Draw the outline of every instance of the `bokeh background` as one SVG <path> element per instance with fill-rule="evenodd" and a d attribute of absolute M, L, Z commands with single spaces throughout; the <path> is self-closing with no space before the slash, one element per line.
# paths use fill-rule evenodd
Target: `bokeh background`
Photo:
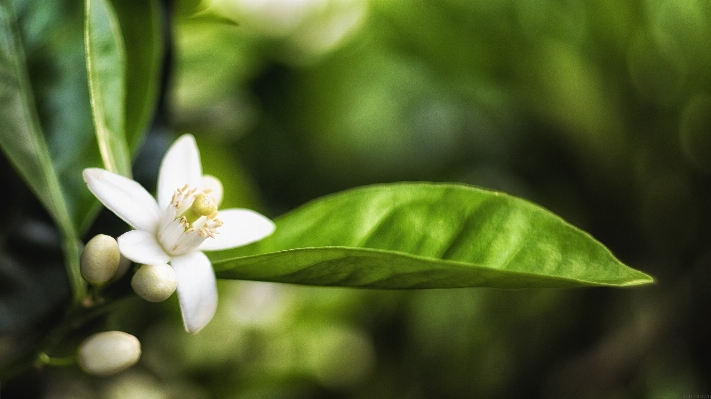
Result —
<path fill-rule="evenodd" d="M 175 299 L 159 305 L 133 300 L 100 323 L 137 334 L 145 351 L 139 365 L 112 378 L 89 378 L 72 369 L 29 373 L 3 385 L 2 398 L 347 398 L 670 398 L 711 393 L 711 183 L 711 2 L 704 0 L 665 1 L 559 0 L 216 0 L 209 2 L 164 2 L 168 38 L 164 94 L 159 113 L 135 163 L 135 175 L 153 188 L 161 154 L 178 133 L 189 132 L 196 136 L 206 172 L 220 177 L 225 185 L 225 206 L 252 207 L 274 218 L 318 196 L 365 184 L 399 181 L 452 181 L 502 190 L 539 203 L 595 236 L 624 262 L 656 277 L 655 285 L 629 289 L 523 290 L 464 289 L 411 291 L 385 291 L 324 288 L 244 282 L 221 282 L 218 316 L 196 337 L 183 333 Z M 46 11 L 66 18 L 54 51 L 82 61 L 82 4 L 56 1 Z M 55 298 L 68 295 L 60 264 L 50 279 Z M 41 329 L 52 307 L 40 307 L 31 328 Z M 123 228 L 104 212 L 95 223 L 103 229 Z M 20 185 L 3 158 L 3 183 Z"/>

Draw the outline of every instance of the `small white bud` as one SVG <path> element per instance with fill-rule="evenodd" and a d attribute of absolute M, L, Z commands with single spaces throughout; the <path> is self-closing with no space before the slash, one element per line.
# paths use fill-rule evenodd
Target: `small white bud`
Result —
<path fill-rule="evenodd" d="M 134 275 L 131 281 L 131 285 L 136 293 L 149 302 L 160 302 L 166 300 L 176 290 L 177 284 L 177 277 L 173 268 L 166 264 L 160 264 L 156 265 L 142 265 Z"/>
<path fill-rule="evenodd" d="M 91 284 L 103 284 L 110 280 L 117 270 L 121 256 L 119 250 L 117 242 L 114 238 L 103 234 L 99 234 L 92 238 L 86 245 L 82 253 L 80 261 L 80 269 L 82 277 Z"/>
<path fill-rule="evenodd" d="M 140 341 L 133 335 L 118 331 L 109 331 L 95 334 L 86 339 L 79 348 L 78 353 L 78 361 L 80 368 L 88 374 L 101 375 L 109 375 L 123 370 L 133 365 L 139 360 L 141 353 Z"/>

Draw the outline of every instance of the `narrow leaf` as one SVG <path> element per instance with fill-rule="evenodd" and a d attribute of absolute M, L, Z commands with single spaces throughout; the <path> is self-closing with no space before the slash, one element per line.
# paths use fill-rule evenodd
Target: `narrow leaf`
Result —
<path fill-rule="evenodd" d="M 653 282 L 650 277 L 621 263 L 600 242 L 541 207 L 505 194 L 461 185 L 415 183 L 384 185 L 356 189 L 311 202 L 277 220 L 277 230 L 271 237 L 247 247 L 209 253 L 218 276 L 225 278 L 284 282 L 302 284 L 385 288 L 437 288 L 482 286 L 503 288 L 601 286 L 629 286 Z"/>
<path fill-rule="evenodd" d="M 0 82 L 0 101 L 3 105 L 0 109 L 0 121 L 2 125 L 0 132 L 0 146 L 28 185 L 46 208 L 57 224 L 68 230 L 72 230 L 71 223 L 57 177 L 54 172 L 49 150 L 43 137 L 34 106 L 34 102 L 26 71 L 22 46 L 11 9 L 0 2 Z"/>
<path fill-rule="evenodd" d="M 160 8 L 156 0 L 148 0 L 136 2 L 129 2 L 117 0 L 112 0 L 113 7 L 120 23 L 126 58 L 126 73 L 125 135 L 128 146 L 132 152 L 137 149 L 152 118 L 157 102 L 159 91 L 163 52 L 163 37 L 161 27 L 161 17 Z"/>
<path fill-rule="evenodd" d="M 82 170 L 89 167 L 104 167 L 94 127 L 86 65 L 85 37 L 86 13 L 82 7 L 67 7 L 54 0 L 29 1 L 3 2 L 14 36 L 4 35 L 2 40 L 15 40 L 20 52 L 25 55 L 14 55 L 25 80 L 24 95 L 28 97 L 27 104 L 33 115 L 37 137 L 49 151 L 49 166 L 57 178 L 71 222 L 75 230 L 81 233 L 87 229 L 99 209 L 97 200 L 87 189 L 81 177 Z M 147 89 L 136 91 L 135 97 L 129 96 L 127 102 L 144 104 L 143 109 L 147 116 L 135 117 L 130 120 L 145 119 L 142 123 L 133 123 L 135 129 L 144 130 L 154 106 L 144 105 L 154 102 L 156 92 Z M 135 38 L 127 48 L 127 59 L 137 63 L 128 69 L 150 71 L 159 67 L 153 64 L 161 61 L 134 61 L 146 57 L 134 55 L 145 50 L 136 50 Z M 38 157 L 34 163 L 29 159 L 13 164 L 23 176 L 40 162 Z M 7 134 L 7 140 L 16 141 L 13 123 L 5 123 L 0 126 L 0 134 Z M 144 15 L 154 21 L 159 21 L 158 10 L 152 5 Z M 144 131 L 133 133 L 131 150 L 136 150 Z M 11 107 L 1 110 L 12 118 L 17 117 Z M 143 27 L 154 32 L 157 28 L 149 23 Z M 135 5 L 141 13 L 149 5 Z M 37 193 L 40 198 L 46 197 L 48 190 L 42 189 L 43 193 Z M 0 91 L 13 89 L 12 85 L 0 87 Z M 138 25 L 128 24 L 130 29 L 139 29 Z M 42 183 L 36 187 L 48 187 Z M 28 184 L 34 185 L 28 177 Z M 143 19 L 137 18 L 137 24 Z M 145 34 L 148 38 L 154 34 Z"/>
<path fill-rule="evenodd" d="M 3 105 L 0 109 L 0 146 L 15 168 L 48 211 L 61 231 L 64 243 L 66 267 L 76 302 L 84 296 L 84 283 L 79 274 L 76 231 L 68 206 L 62 191 L 59 177 L 54 168 L 50 152 L 42 132 L 34 101 L 25 63 L 25 57 L 15 16 L 11 7 L 4 3 L 0 3 L 0 83 L 0 101 Z"/>
<path fill-rule="evenodd" d="M 91 99 L 91 105 L 99 149 L 106 169 L 125 176 L 131 176 L 131 161 L 125 134 L 125 51 L 118 21 L 111 4 L 108 0 L 86 0 L 85 28 L 84 33 L 85 37 L 86 61 Z"/>

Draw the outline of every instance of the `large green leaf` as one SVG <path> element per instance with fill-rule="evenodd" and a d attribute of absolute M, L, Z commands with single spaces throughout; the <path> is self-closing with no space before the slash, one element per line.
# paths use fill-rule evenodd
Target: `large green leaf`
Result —
<path fill-rule="evenodd" d="M 0 145 L 13 165 L 59 225 L 70 230 L 72 226 L 57 177 L 54 172 L 49 150 L 43 137 L 34 106 L 34 102 L 24 61 L 24 54 L 19 34 L 11 8 L 0 2 L 0 82 L 0 101 L 3 105 L 0 109 Z"/>
<path fill-rule="evenodd" d="M 125 102 L 126 98 L 125 73 L 125 51 L 120 26 L 111 4 L 108 0 L 86 0 L 85 31 L 86 61 L 91 98 L 91 105 L 99 148 L 106 170 L 126 176 L 131 176 L 131 163 L 125 133 Z"/>
<path fill-rule="evenodd" d="M 219 278 L 271 281 L 304 284 L 386 288 L 438 288 L 479 286 L 504 288 L 597 286 L 629 286 L 653 282 L 650 277 L 619 262 L 602 244 L 543 208 L 509 195 L 461 185 L 416 183 L 384 185 L 356 189 L 314 201 L 277 220 L 277 230 L 271 237 L 247 247 L 209 253 Z"/>
<path fill-rule="evenodd" d="M 156 0 L 150 0 L 135 2 L 111 0 L 121 28 L 126 58 L 126 67 L 125 76 L 126 80 L 125 129 L 126 140 L 131 151 L 135 151 L 139 145 L 154 112 L 158 98 L 163 54 L 163 40 L 161 26 L 161 15 L 159 6 Z"/>
<path fill-rule="evenodd" d="M 3 105 L 0 109 L 0 146 L 17 171 L 52 216 L 62 233 L 66 266 L 76 301 L 83 297 L 85 284 L 78 271 L 78 234 L 86 230 L 95 213 L 98 203 L 82 181 L 81 172 L 84 168 L 103 166 L 93 128 L 86 65 L 91 64 L 94 89 L 105 95 L 99 98 L 94 90 L 94 98 L 114 125 L 126 118 L 126 129 L 130 129 L 132 149 L 136 150 L 155 105 L 160 58 L 159 17 L 155 2 L 135 6 L 137 15 L 126 17 L 122 11 L 122 21 L 129 18 L 132 31 L 140 27 L 143 31 L 127 35 L 127 61 L 131 63 L 125 76 L 121 71 L 125 66 L 118 51 L 122 39 L 117 34 L 116 16 L 112 16 L 108 3 L 95 1 L 86 19 L 81 6 L 68 1 L 46 0 L 26 1 L 0 2 L 0 97 Z M 104 148 L 118 162 L 116 167 L 130 171 L 130 159 L 127 155 L 123 127 L 97 135 Z M 128 84 L 146 87 L 133 91 L 126 100 L 114 103 Z M 85 39 L 89 42 L 92 61 L 86 62 Z M 138 44 L 140 34 L 149 39 L 143 44 Z M 85 37 L 85 23 L 90 34 Z M 144 71 L 146 77 L 136 77 Z M 124 115 L 123 101 L 127 102 Z"/>
<path fill-rule="evenodd" d="M 35 105 L 35 101 L 28 74 L 19 27 L 17 26 L 13 8 L 8 4 L 0 2 L 0 90 L 0 98 L 3 105 L 0 109 L 0 145 L 10 161 L 52 217 L 62 233 L 66 267 L 73 290 L 75 302 L 83 296 L 84 284 L 79 274 L 76 225 L 71 214 L 71 209 L 62 186 L 62 182 L 42 129 Z"/>
<path fill-rule="evenodd" d="M 83 27 L 84 15 L 81 3 L 68 6 L 69 1 L 53 0 L 37 0 L 30 2 L 18 0 L 6 10 L 15 10 L 11 18 L 15 21 L 15 37 L 19 46 L 15 55 L 21 64 L 27 81 L 22 94 L 33 100 L 27 103 L 28 111 L 36 117 L 37 132 L 48 148 L 53 170 L 58 179 L 71 222 L 76 231 L 84 231 L 98 209 L 96 199 L 87 189 L 81 175 L 83 169 L 89 167 L 101 167 L 102 163 L 93 127 L 85 60 Z M 31 157 L 14 165 L 24 177 L 23 169 L 32 168 L 40 159 Z M 11 141 L 15 132 L 8 130 Z M 26 179 L 29 186 L 34 183 Z"/>
<path fill-rule="evenodd" d="M 13 48 L 6 47 L 4 66 L 12 62 L 25 79 L 22 90 L 11 84 L 3 85 L 0 89 L 3 93 L 19 93 L 27 98 L 26 108 L 34 117 L 36 137 L 49 152 L 49 160 L 44 159 L 46 170 L 52 169 L 57 176 L 71 224 L 80 233 L 86 230 L 98 209 L 98 202 L 88 190 L 81 177 L 83 168 L 104 166 L 93 126 L 86 66 L 85 41 L 85 13 L 81 3 L 57 0 L 38 0 L 30 2 L 18 0 L 14 2 L 3 2 L 5 22 L 2 29 L 12 31 L 13 35 L 2 33 L 5 44 L 13 41 Z M 154 109 L 161 58 L 159 11 L 153 2 L 141 3 L 133 16 L 125 10 L 134 5 L 122 5 L 117 12 L 122 25 L 128 18 L 128 32 L 125 36 L 127 71 L 120 85 L 130 85 L 125 107 L 126 129 L 132 151 L 136 150 Z M 13 150 L 13 164 L 54 216 L 57 214 L 46 199 L 52 191 L 30 171 L 37 169 L 41 160 L 32 153 L 20 160 Z M 18 146 L 22 136 L 14 126 L 17 122 L 2 123 L 0 131 L 6 141 Z M 19 117 L 13 106 L 6 106 L 0 113 L 4 113 L 2 120 Z M 118 141 L 118 148 L 125 148 L 126 140 L 115 135 L 108 138 L 109 148 L 114 152 L 112 142 Z M 22 121 L 24 130 L 31 125 Z M 139 44 L 139 36 L 143 36 L 146 40 Z M 117 109 L 109 107 L 108 111 L 114 113 Z"/>

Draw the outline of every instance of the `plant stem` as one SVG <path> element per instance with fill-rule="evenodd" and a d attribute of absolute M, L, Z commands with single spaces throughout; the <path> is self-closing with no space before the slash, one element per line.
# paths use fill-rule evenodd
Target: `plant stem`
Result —
<path fill-rule="evenodd" d="M 34 349 L 19 358 L 0 371 L 0 381 L 5 381 L 33 367 L 41 367 L 45 365 L 56 366 L 64 366 L 69 364 L 69 358 L 74 362 L 74 357 L 61 358 L 53 358 L 48 355 L 70 332 L 80 329 L 84 324 L 116 307 L 124 301 L 128 297 L 123 297 L 116 300 L 109 301 L 87 309 L 76 305 L 69 309 L 63 321 L 50 330 L 46 336 L 35 345 Z"/>
<path fill-rule="evenodd" d="M 51 357 L 44 352 L 40 352 L 36 361 L 36 363 L 38 366 L 42 365 L 55 366 L 59 367 L 72 365 L 76 363 L 76 356 L 56 357 Z"/>
<path fill-rule="evenodd" d="M 75 237 L 74 233 L 63 232 L 63 249 L 65 266 L 72 292 L 72 302 L 74 306 L 78 306 L 87 295 L 86 284 L 81 275 L 79 262 L 80 256 L 80 243 Z"/>

